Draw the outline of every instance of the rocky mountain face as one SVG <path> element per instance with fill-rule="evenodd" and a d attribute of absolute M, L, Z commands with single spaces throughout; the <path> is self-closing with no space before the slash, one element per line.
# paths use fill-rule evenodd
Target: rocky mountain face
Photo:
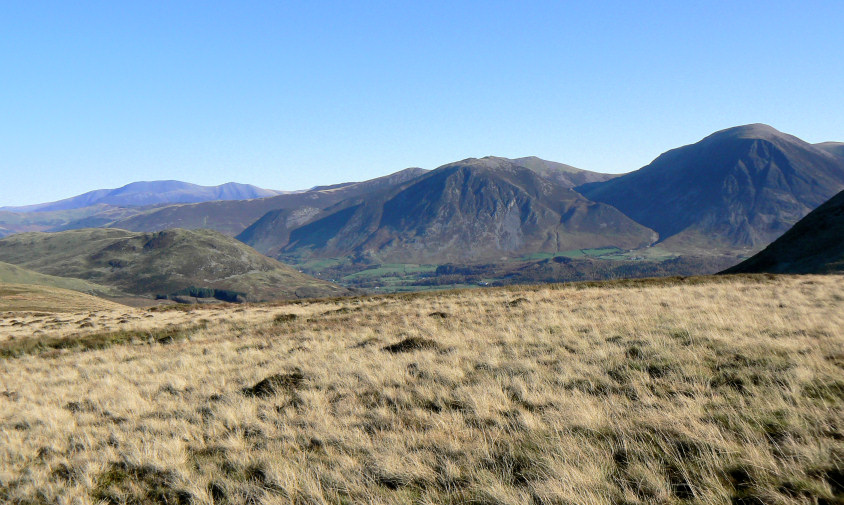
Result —
<path fill-rule="evenodd" d="M 369 201 L 362 213 L 388 196 L 389 192 L 400 187 L 397 183 L 394 187 L 385 187 L 375 188 L 364 196 L 343 200 L 330 207 L 320 210 L 313 208 L 288 208 L 271 211 L 263 216 L 242 233 L 236 237 L 262 252 L 274 256 L 286 256 L 283 250 L 290 241 L 290 236 L 293 231 L 310 223 L 339 213 L 352 207 L 357 207 Z M 488 157 L 486 160 L 497 160 L 500 165 L 509 164 L 525 172 L 532 172 L 536 180 L 543 179 L 559 189 L 566 189 L 584 181 L 601 181 L 610 179 L 616 175 L 591 172 L 534 157 L 514 159 Z M 409 183 L 421 181 L 423 173 L 417 178 L 410 178 L 402 182 L 405 186 Z M 402 209 L 391 209 L 391 212 L 402 212 Z M 335 242 L 342 241 L 339 237 Z"/>
<path fill-rule="evenodd" d="M 608 181 L 584 184 L 576 189 L 587 198 L 614 206 L 639 223 L 658 232 L 662 245 L 680 250 L 757 250 L 778 237 L 804 216 L 844 187 L 844 159 L 769 126 L 757 124 L 727 129 L 709 136 L 695 144 L 668 151 L 642 169 Z"/>
<path fill-rule="evenodd" d="M 757 273 L 761 272 L 805 274 L 812 273 L 844 273 L 844 190 L 799 221 L 790 230 L 759 253 L 736 266 L 726 270 L 726 273 Z"/>
<path fill-rule="evenodd" d="M 481 159 L 469 159 L 446 165 L 396 188 L 358 200 L 343 202 L 327 210 L 322 217 L 290 231 L 288 243 L 278 250 L 281 257 L 328 257 L 356 255 L 388 262 L 429 262 L 498 260 L 539 251 L 553 252 L 580 248 L 610 246 L 633 248 L 644 246 L 655 240 L 655 234 L 610 206 L 590 201 L 552 178 L 545 177 L 513 160 L 489 157 Z"/>
<path fill-rule="evenodd" d="M 55 233 L 22 233 L 0 240 L 0 261 L 48 275 L 81 279 L 136 295 L 148 296 L 189 295 L 222 299 L 228 301 L 251 301 L 305 297 L 339 296 L 350 293 L 347 289 L 305 275 L 292 268 L 260 254 L 244 244 L 224 235 L 208 230 L 193 231 L 176 229 L 153 233 L 141 233 L 115 229 L 82 229 Z"/>

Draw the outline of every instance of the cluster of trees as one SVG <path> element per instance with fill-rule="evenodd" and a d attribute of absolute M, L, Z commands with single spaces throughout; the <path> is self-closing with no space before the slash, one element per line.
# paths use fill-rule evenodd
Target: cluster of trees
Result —
<path fill-rule="evenodd" d="M 239 303 L 246 301 L 246 293 L 231 290 L 212 288 L 192 286 L 167 295 L 158 295 L 157 299 L 175 299 L 184 297 L 208 299 L 214 299 L 226 302 Z"/>

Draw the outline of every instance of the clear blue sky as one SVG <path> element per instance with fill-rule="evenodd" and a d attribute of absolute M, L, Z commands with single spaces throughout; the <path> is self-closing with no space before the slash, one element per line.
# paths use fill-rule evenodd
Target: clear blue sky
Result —
<path fill-rule="evenodd" d="M 739 124 L 763 122 L 812 142 L 844 139 L 844 2 L 712 1 L 533 2 L 353 2 L 3 1 L 0 7 L 0 206 L 36 203 L 139 180 L 178 179 L 205 185 L 237 180 L 279 190 L 376 177 L 410 166 L 429 168 L 468 157 L 534 155 L 596 171 L 621 172 L 637 169 L 668 149 L 693 142 L 714 131 Z"/>

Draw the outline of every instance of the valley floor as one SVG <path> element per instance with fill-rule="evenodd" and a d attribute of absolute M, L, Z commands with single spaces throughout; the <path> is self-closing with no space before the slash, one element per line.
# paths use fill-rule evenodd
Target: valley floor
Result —
<path fill-rule="evenodd" d="M 21 312 L 0 314 L 0 500 L 4 503 L 190 503 L 345 504 L 349 503 L 596 504 L 675 503 L 795 504 L 844 503 L 844 276 L 743 276 L 514 287 L 275 304 L 157 309 L 107 309 L 50 316 Z"/>

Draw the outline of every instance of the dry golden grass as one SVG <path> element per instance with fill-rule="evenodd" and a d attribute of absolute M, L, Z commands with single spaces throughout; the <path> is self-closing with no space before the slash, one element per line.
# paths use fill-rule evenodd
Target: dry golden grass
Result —
<path fill-rule="evenodd" d="M 673 282 L 596 286 L 546 286 L 269 305 L 201 307 L 188 311 L 117 310 L 91 314 L 103 327 L 79 329 L 77 320 L 45 331 L 39 338 L 103 340 L 102 348 L 67 345 L 27 348 L 19 337 L 1 344 L 24 351 L 0 361 L 0 501 L 7 503 L 238 503 L 343 504 L 347 503 L 598 504 L 647 503 L 830 504 L 844 501 L 844 277 L 719 278 L 694 284 Z M 132 331 L 150 338 L 113 338 L 125 314 L 137 316 Z M 166 338 L 176 328 L 184 338 Z"/>
<path fill-rule="evenodd" d="M 0 314 L 7 312 L 75 312 L 89 310 L 100 310 L 119 309 L 121 305 L 90 295 L 66 289 L 30 284 L 20 284 L 0 283 Z"/>

